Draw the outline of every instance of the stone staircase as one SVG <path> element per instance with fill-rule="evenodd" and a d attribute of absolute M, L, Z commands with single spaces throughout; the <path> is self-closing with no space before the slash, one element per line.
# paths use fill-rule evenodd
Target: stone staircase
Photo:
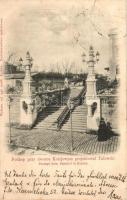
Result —
<path fill-rule="evenodd" d="M 77 106 L 72 112 L 72 131 L 81 132 L 86 132 L 87 124 L 87 105 L 85 104 L 84 104 Z M 71 117 L 69 116 L 67 120 L 62 127 L 62 130 L 67 131 L 71 131 Z"/>
<path fill-rule="evenodd" d="M 57 108 L 59 107 L 49 107 L 44 110 L 41 112 L 40 113 L 38 116 L 37 122 L 34 128 L 35 129 L 54 129 L 53 123 L 54 125 L 54 123 L 57 119 L 65 107 L 66 106 L 60 106 L 62 107 Z"/>
<path fill-rule="evenodd" d="M 83 86 L 77 87 L 73 87 L 75 86 L 71 87 L 70 93 L 70 97 L 73 98 L 79 95 L 82 90 L 84 87 Z"/>

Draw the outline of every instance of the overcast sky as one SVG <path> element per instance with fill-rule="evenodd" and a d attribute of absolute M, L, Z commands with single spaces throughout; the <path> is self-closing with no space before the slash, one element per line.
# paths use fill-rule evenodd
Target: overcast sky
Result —
<path fill-rule="evenodd" d="M 76 1 L 60 1 L 57 4 L 53 3 L 48 4 L 38 0 L 39 1 L 30 1 L 33 3 L 27 3 L 29 2 L 21 4 L 17 3 L 17 7 L 14 5 L 11 13 L 11 9 L 5 21 L 6 42 L 6 55 L 13 52 L 15 55 L 16 59 L 20 56 L 24 58 L 26 51 L 30 51 L 30 53 L 34 60 L 34 68 L 41 70 L 46 70 L 50 69 L 54 67 L 53 63 L 58 63 L 61 65 L 62 62 L 75 62 L 77 68 L 77 72 L 81 70 L 86 71 L 87 65 L 82 63 L 81 59 L 81 55 L 84 51 L 88 56 L 88 48 L 92 44 L 96 51 L 100 51 L 100 61 L 96 67 L 96 69 L 99 73 L 104 72 L 104 68 L 108 67 L 109 55 L 109 39 L 108 34 L 111 28 L 119 28 L 120 37 L 125 34 L 122 24 L 124 19 L 124 13 L 122 5 L 121 0 L 108 0 L 104 1 L 102 0 Z M 12 6 L 8 1 L 8 8 Z M 105 1 L 108 4 L 104 4 Z"/>

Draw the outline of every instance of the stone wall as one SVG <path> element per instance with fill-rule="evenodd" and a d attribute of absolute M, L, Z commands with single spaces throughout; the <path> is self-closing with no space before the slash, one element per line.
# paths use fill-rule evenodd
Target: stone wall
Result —
<path fill-rule="evenodd" d="M 100 97 L 101 101 L 101 117 L 103 117 L 104 118 L 106 122 L 110 122 L 113 129 L 118 129 L 118 100 L 117 96 L 103 96 L 105 97 Z"/>

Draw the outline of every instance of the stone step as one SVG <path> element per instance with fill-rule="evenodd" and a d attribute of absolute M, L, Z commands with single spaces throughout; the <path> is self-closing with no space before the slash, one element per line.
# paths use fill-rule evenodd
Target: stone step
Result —
<path fill-rule="evenodd" d="M 82 116 L 79 116 L 75 115 L 77 116 L 72 115 L 72 120 L 76 120 L 74 121 L 79 120 L 83 120 L 87 119 L 87 116 L 86 115 Z M 69 117 L 69 119 L 70 119 L 70 118 Z"/>
<path fill-rule="evenodd" d="M 72 124 L 73 127 L 75 128 L 75 127 L 79 128 L 82 127 L 86 127 L 87 124 L 78 124 L 80 125 L 76 124 L 78 125 Z M 65 124 L 64 127 L 71 127 L 71 125 L 67 124 Z"/>
<path fill-rule="evenodd" d="M 86 111 L 88 109 L 86 108 L 81 108 L 79 109 L 80 108 L 74 110 L 75 112 L 82 111 Z"/>
<path fill-rule="evenodd" d="M 46 115 L 47 113 L 47 116 L 53 115 L 57 115 L 60 111 L 59 112 L 55 111 L 57 112 L 49 113 L 48 112 L 40 114 L 39 117 L 42 117 Z"/>
<path fill-rule="evenodd" d="M 78 116 L 76 117 L 82 117 L 87 116 L 86 113 L 80 114 L 78 114 L 72 113 L 73 118 L 74 117 Z"/>
<path fill-rule="evenodd" d="M 87 129 L 74 129 L 76 130 L 72 130 L 72 132 L 86 132 Z M 70 133 L 71 129 L 65 129 L 67 128 L 61 130 L 65 131 L 69 131 Z"/>
<path fill-rule="evenodd" d="M 82 115 L 73 115 L 72 113 L 72 117 L 74 118 L 78 117 L 76 118 L 83 118 L 88 116 L 86 114 Z"/>
<path fill-rule="evenodd" d="M 47 120 L 45 119 L 49 120 L 49 117 L 44 118 L 44 115 L 43 117 L 39 117 L 38 119 L 43 120 L 41 119 L 45 120 Z M 54 116 L 53 115 L 52 119 L 56 119 L 56 116 L 58 115 Z M 50 116 L 49 114 L 50 118 L 52 117 Z"/>
<path fill-rule="evenodd" d="M 76 112 L 72 112 L 73 115 L 86 115 L 87 113 L 87 111 L 80 111 Z"/>
<path fill-rule="evenodd" d="M 76 120 L 74 121 L 79 120 L 84 120 L 88 117 L 84 116 L 79 116 L 81 117 L 75 116 L 76 117 L 72 116 L 72 120 Z"/>
<path fill-rule="evenodd" d="M 87 110 L 82 109 L 80 110 L 75 110 L 71 113 L 79 113 L 86 112 L 88 110 L 86 109 Z"/>
<path fill-rule="evenodd" d="M 72 122 L 73 127 L 77 127 L 86 126 L 87 123 L 77 123 L 77 124 Z M 71 126 L 71 125 L 70 121 L 69 123 L 64 124 L 64 126 Z"/>
<path fill-rule="evenodd" d="M 86 121 L 72 121 L 73 124 L 77 125 L 80 124 L 78 125 L 86 124 L 88 122 Z M 65 126 L 67 124 L 71 124 L 71 123 L 70 119 L 69 121 L 65 122 Z M 76 122 L 77 122 L 77 123 L 76 124 Z"/>
<path fill-rule="evenodd" d="M 76 122 L 74 123 L 79 124 L 86 123 L 87 122 L 87 118 L 85 119 L 86 118 L 82 119 L 73 119 L 72 117 L 72 122 L 69 118 L 64 124 L 73 122 L 72 123 Z"/>
<path fill-rule="evenodd" d="M 81 128 L 83 127 L 80 128 L 76 128 L 72 127 L 73 132 L 74 131 L 81 130 L 86 130 L 86 127 Z M 62 130 L 71 130 L 71 128 L 69 127 L 66 127 L 62 128 Z"/>
<path fill-rule="evenodd" d="M 88 109 L 86 108 L 82 108 L 78 109 L 80 108 L 75 108 L 74 112 L 82 111 L 86 111 Z"/>
<path fill-rule="evenodd" d="M 54 109 L 52 110 L 45 110 L 44 112 L 40 113 L 40 115 L 38 117 L 38 122 L 36 126 L 33 128 L 38 129 L 42 129 L 40 128 L 45 129 L 47 129 L 51 127 L 52 125 L 57 119 L 63 110 L 65 106 L 63 106 L 61 107 L 55 111 Z"/>
<path fill-rule="evenodd" d="M 74 127 L 72 126 L 73 131 L 74 130 L 81 129 L 86 129 L 86 126 L 80 127 Z M 66 129 L 71 129 L 71 126 L 66 126 L 68 127 L 64 126 L 66 127 L 62 128 L 63 130 Z"/>
<path fill-rule="evenodd" d="M 88 123 L 84 122 L 80 122 L 82 123 L 78 122 L 76 123 L 72 122 L 73 125 L 77 126 L 86 125 Z M 63 125 L 71 124 L 71 122 L 68 122 Z"/>
<path fill-rule="evenodd" d="M 86 132 L 87 126 L 87 109 L 86 105 L 81 105 L 77 107 L 76 107 L 72 113 L 72 131 L 82 132 Z M 71 131 L 71 125 L 70 116 L 69 118 L 65 123 L 62 128 L 62 130 L 69 131 Z"/>
<path fill-rule="evenodd" d="M 86 127 L 87 124 L 76 124 L 78 125 L 72 124 L 72 127 L 77 128 L 84 127 L 82 128 Z M 71 127 L 71 124 L 66 124 L 62 127 Z"/>
<path fill-rule="evenodd" d="M 87 108 L 86 110 L 82 109 L 83 110 L 75 110 L 71 113 L 80 113 L 81 114 L 87 112 Z"/>

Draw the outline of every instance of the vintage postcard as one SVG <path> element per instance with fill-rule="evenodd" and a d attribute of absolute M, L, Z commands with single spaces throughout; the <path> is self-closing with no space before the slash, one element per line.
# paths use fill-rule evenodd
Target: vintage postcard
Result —
<path fill-rule="evenodd" d="M 126 29 L 127 11 L 126 0 L 55 0 L 0 0 L 0 134 L 1 154 L 0 158 L 1 182 L 0 200 L 30 200 L 61 199 L 71 200 L 75 199 L 88 200 L 127 200 L 127 143 L 126 112 L 127 108 L 126 101 L 126 75 L 126 43 L 127 33 Z"/>

